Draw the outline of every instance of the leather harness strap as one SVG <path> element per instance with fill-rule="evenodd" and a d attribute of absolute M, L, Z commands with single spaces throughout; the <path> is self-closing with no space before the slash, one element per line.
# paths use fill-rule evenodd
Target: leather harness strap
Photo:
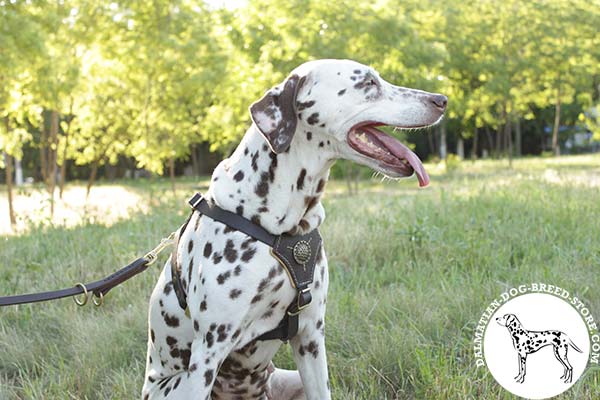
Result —
<path fill-rule="evenodd" d="M 193 210 L 246 234 L 266 244 L 271 247 L 271 252 L 287 273 L 296 292 L 296 296 L 288 308 L 283 319 L 276 328 L 259 336 L 257 340 L 270 340 L 279 339 L 286 342 L 297 334 L 298 328 L 298 314 L 309 305 L 312 299 L 309 286 L 313 281 L 315 265 L 321 248 L 322 239 L 317 229 L 305 235 L 272 235 L 262 227 L 246 219 L 239 215 L 223 209 L 214 204 L 210 204 L 197 192 L 189 201 Z M 185 224 L 180 228 L 171 260 L 171 270 L 173 287 L 180 306 L 188 313 L 187 300 L 180 276 L 180 267 L 177 261 L 177 251 L 179 238 L 187 226 L 191 217 L 191 214 Z"/>

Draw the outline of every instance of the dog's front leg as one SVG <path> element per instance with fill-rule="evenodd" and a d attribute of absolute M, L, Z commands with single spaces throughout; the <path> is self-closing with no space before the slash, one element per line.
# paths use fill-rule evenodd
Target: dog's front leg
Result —
<path fill-rule="evenodd" d="M 297 366 L 303 383 L 306 400 L 326 400 L 331 399 L 328 376 L 325 343 L 324 337 L 318 329 L 311 330 L 298 335 L 291 340 L 291 344 L 295 361 Z"/>
<path fill-rule="evenodd" d="M 331 398 L 326 356 L 324 330 L 326 295 L 328 284 L 328 275 L 326 259 L 316 270 L 313 288 L 313 299 L 311 305 L 300 314 L 300 329 L 297 335 L 290 341 L 295 361 L 303 383 L 306 400 L 327 400 Z M 322 255 L 324 260 L 324 251 Z"/>

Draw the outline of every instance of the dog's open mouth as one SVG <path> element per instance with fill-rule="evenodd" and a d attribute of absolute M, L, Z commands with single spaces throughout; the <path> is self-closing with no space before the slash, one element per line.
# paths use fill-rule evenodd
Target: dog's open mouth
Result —
<path fill-rule="evenodd" d="M 390 170 L 396 173 L 400 176 L 408 177 L 415 173 L 419 182 L 419 186 L 423 187 L 429 185 L 429 178 L 419 157 L 406 146 L 394 138 L 376 128 L 385 124 L 373 122 L 358 124 L 350 130 L 347 141 L 354 150 L 368 157 L 377 161 L 386 170 Z"/>

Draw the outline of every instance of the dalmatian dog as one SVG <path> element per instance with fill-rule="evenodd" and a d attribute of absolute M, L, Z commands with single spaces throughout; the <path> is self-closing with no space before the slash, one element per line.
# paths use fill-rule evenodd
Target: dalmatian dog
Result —
<path fill-rule="evenodd" d="M 499 325 L 507 327 L 512 339 L 514 348 L 518 351 L 519 373 L 514 379 L 519 383 L 523 383 L 526 375 L 526 363 L 527 355 L 534 353 L 546 346 L 552 345 L 556 359 L 560 362 L 564 369 L 564 373 L 561 377 L 566 384 L 572 382 L 572 374 L 573 368 L 569 362 L 567 356 L 569 345 L 578 352 L 583 353 L 565 333 L 557 330 L 539 331 L 535 331 L 525 330 L 515 314 L 505 314 L 504 316 L 496 318 L 496 321 Z"/>
<path fill-rule="evenodd" d="M 324 338 L 326 298 L 328 283 L 327 261 L 323 248 L 318 256 L 311 290 L 313 302 L 300 313 L 298 333 L 289 341 L 298 371 L 276 369 L 271 361 L 282 344 L 279 340 L 257 341 L 258 336 L 278 326 L 296 293 L 285 271 L 271 254 L 270 247 L 243 233 L 195 212 L 180 237 L 177 253 L 183 289 L 187 295 L 189 315 L 179 306 L 171 279 L 170 261 L 166 263 L 150 299 L 147 362 L 142 399 L 221 399 L 322 400 L 331 399 Z M 421 186 L 428 185 L 429 179 L 419 158 L 404 145 L 376 127 L 418 128 L 436 124 L 442 117 L 448 100 L 445 96 L 393 85 L 385 81 L 370 67 L 348 60 L 319 60 L 305 63 L 297 68 L 279 85 L 271 89 L 250 107 L 252 123 L 235 152 L 216 167 L 208 191 L 203 195 L 206 199 L 259 225 L 274 235 L 307 233 L 323 224 L 325 214 L 321 201 L 332 164 L 338 159 L 353 160 L 395 179 L 416 175 Z"/>

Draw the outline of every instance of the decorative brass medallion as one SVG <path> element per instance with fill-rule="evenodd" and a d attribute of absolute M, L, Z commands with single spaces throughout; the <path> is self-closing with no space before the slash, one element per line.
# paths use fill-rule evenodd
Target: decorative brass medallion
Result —
<path fill-rule="evenodd" d="M 293 250 L 293 256 L 296 261 L 300 264 L 304 265 L 310 258 L 311 254 L 311 250 L 308 241 L 300 240 L 294 245 Z"/>

